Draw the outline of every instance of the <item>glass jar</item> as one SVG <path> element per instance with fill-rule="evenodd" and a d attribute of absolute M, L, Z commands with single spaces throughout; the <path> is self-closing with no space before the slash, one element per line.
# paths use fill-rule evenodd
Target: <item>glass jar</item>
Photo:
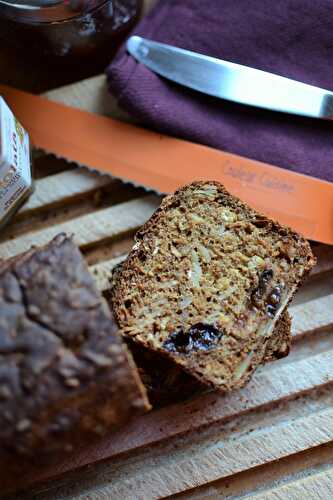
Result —
<path fill-rule="evenodd" d="M 34 70 L 47 72 L 56 68 L 59 78 L 59 68 L 73 73 L 73 80 L 85 77 L 103 71 L 113 56 L 120 42 L 130 29 L 138 17 L 142 5 L 142 0 L 74 0 L 42 0 L 0 0 L 0 29 L 1 51 L 5 48 L 11 51 L 18 63 L 22 65 L 22 71 L 28 71 L 32 64 Z"/>

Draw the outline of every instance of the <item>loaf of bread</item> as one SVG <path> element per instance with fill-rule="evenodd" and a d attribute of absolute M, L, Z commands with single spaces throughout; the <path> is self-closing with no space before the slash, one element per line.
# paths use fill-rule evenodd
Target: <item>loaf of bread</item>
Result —
<path fill-rule="evenodd" d="M 146 394 L 131 356 L 118 333 L 116 325 L 106 304 L 96 289 L 82 256 L 71 240 L 64 235 L 60 235 L 45 247 L 34 249 L 19 257 L 1 264 L 0 273 L 0 458 L 16 456 L 20 454 L 30 457 L 37 456 L 40 463 L 42 456 L 70 450 L 108 432 L 132 417 L 147 410 L 149 406 Z"/>
<path fill-rule="evenodd" d="M 315 263 L 310 246 L 301 236 L 260 214 L 230 194 L 218 182 L 196 182 L 181 189 L 164 199 L 160 207 L 136 236 L 136 244 L 117 273 L 113 289 L 112 304 L 116 319 L 125 337 L 168 358 L 204 384 L 225 391 L 242 386 L 258 366 L 266 360 L 280 357 L 288 353 L 290 341 L 290 320 L 284 311 L 304 277 Z"/>

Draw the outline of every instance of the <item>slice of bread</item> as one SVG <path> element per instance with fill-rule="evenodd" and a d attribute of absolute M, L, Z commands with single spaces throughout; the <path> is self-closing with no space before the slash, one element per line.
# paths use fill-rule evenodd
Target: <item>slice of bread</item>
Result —
<path fill-rule="evenodd" d="M 275 328 L 300 283 L 315 263 L 309 243 L 298 234 L 260 214 L 227 192 L 221 184 L 211 181 L 193 183 L 166 197 L 159 208 L 136 236 L 136 242 L 126 261 L 118 271 L 112 299 L 115 315 L 123 334 L 146 347 L 164 355 L 202 382 L 223 391 L 242 386 L 253 372 L 267 358 L 275 358 L 279 351 L 288 352 L 290 340 L 290 328 L 286 318 L 279 329 Z"/>
<path fill-rule="evenodd" d="M 207 387 L 176 364 L 172 360 L 160 355 L 160 353 L 152 350 L 140 344 L 135 342 L 129 337 L 127 337 L 128 347 L 132 354 L 140 373 L 141 379 L 148 393 L 150 403 L 156 408 L 187 399 L 197 394 L 207 390 Z M 286 309 L 277 322 L 271 337 L 267 343 L 266 351 L 263 363 L 275 361 L 288 355 L 291 342 L 291 317 Z M 113 269 L 112 280 L 112 287 L 117 285 L 117 277 L 123 264 L 119 264 Z"/>

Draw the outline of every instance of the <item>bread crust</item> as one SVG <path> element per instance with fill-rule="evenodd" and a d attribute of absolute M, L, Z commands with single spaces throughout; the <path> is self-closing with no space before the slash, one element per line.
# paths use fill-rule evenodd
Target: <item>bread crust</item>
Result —
<path fill-rule="evenodd" d="M 285 357 L 289 355 L 291 344 L 292 339 L 291 330 L 291 318 L 289 312 L 285 310 L 277 324 L 268 342 L 267 341 L 266 351 L 264 359 L 264 363 L 271 362 Z"/>
<path fill-rule="evenodd" d="M 173 209 L 186 197 L 190 200 L 195 191 L 203 191 L 210 189 L 216 192 L 222 206 L 227 207 L 234 213 L 241 214 L 256 227 L 262 228 L 266 235 L 273 234 L 277 241 L 281 240 L 294 253 L 293 257 L 287 256 L 291 263 L 290 267 L 296 274 L 290 293 L 281 307 L 278 314 L 274 317 L 272 329 L 276 326 L 301 283 L 316 262 L 312 253 L 310 245 L 303 237 L 292 230 L 262 215 L 229 193 L 220 183 L 213 181 L 199 181 L 183 187 L 173 194 L 164 198 L 161 205 L 136 235 L 135 244 L 127 259 L 117 273 L 116 285 L 113 289 L 112 298 L 112 304 L 116 318 L 125 336 L 129 336 L 135 341 L 171 359 L 189 373 L 205 384 L 223 391 L 243 386 L 259 364 L 263 363 L 265 359 L 273 359 L 288 353 L 290 342 L 290 322 L 288 315 L 284 317 L 279 328 L 263 342 L 258 342 L 251 356 L 251 362 L 240 379 L 229 381 L 223 380 L 219 381 L 210 375 L 221 360 L 216 358 L 212 361 L 214 354 L 214 349 L 205 353 L 199 352 L 183 354 L 172 352 L 164 347 L 167 346 L 152 339 L 148 341 L 143 332 L 133 330 L 133 334 L 128 331 L 126 315 L 124 311 L 124 301 L 131 291 L 132 283 L 139 283 L 140 288 L 145 289 L 145 282 L 141 272 L 144 262 L 152 260 L 151 252 L 152 244 L 156 230 L 166 224 L 167 214 Z M 243 363 L 249 351 L 245 340 L 239 352 Z M 211 363 L 206 371 L 198 369 L 200 363 Z M 237 369 L 235 365 L 228 370 L 232 373 Z M 165 231 L 167 239 L 167 226 Z"/>
<path fill-rule="evenodd" d="M 44 247 L 34 249 L 1 265 L 0 274 L 0 462 L 21 464 L 18 457 L 29 462 L 37 455 L 40 462 L 41 457 L 59 456 L 74 449 L 77 445 L 97 438 L 150 408 L 145 391 L 132 358 L 118 333 L 118 329 L 106 303 L 97 290 L 81 254 L 70 238 L 60 235 Z"/>

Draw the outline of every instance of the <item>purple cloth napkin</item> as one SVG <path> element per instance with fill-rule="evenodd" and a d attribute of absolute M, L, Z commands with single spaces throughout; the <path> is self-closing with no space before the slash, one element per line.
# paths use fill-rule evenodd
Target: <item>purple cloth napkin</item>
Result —
<path fill-rule="evenodd" d="M 159 41 L 271 72 L 328 89 L 333 89 L 333 0 L 161 0 L 134 30 L 136 34 Z M 110 90 L 116 97 L 120 106 L 144 123 L 156 130 L 228 151 L 333 182 L 333 122 L 329 122 L 262 110 L 220 100 L 183 88 L 156 75 L 128 55 L 124 46 L 107 71 Z"/>

